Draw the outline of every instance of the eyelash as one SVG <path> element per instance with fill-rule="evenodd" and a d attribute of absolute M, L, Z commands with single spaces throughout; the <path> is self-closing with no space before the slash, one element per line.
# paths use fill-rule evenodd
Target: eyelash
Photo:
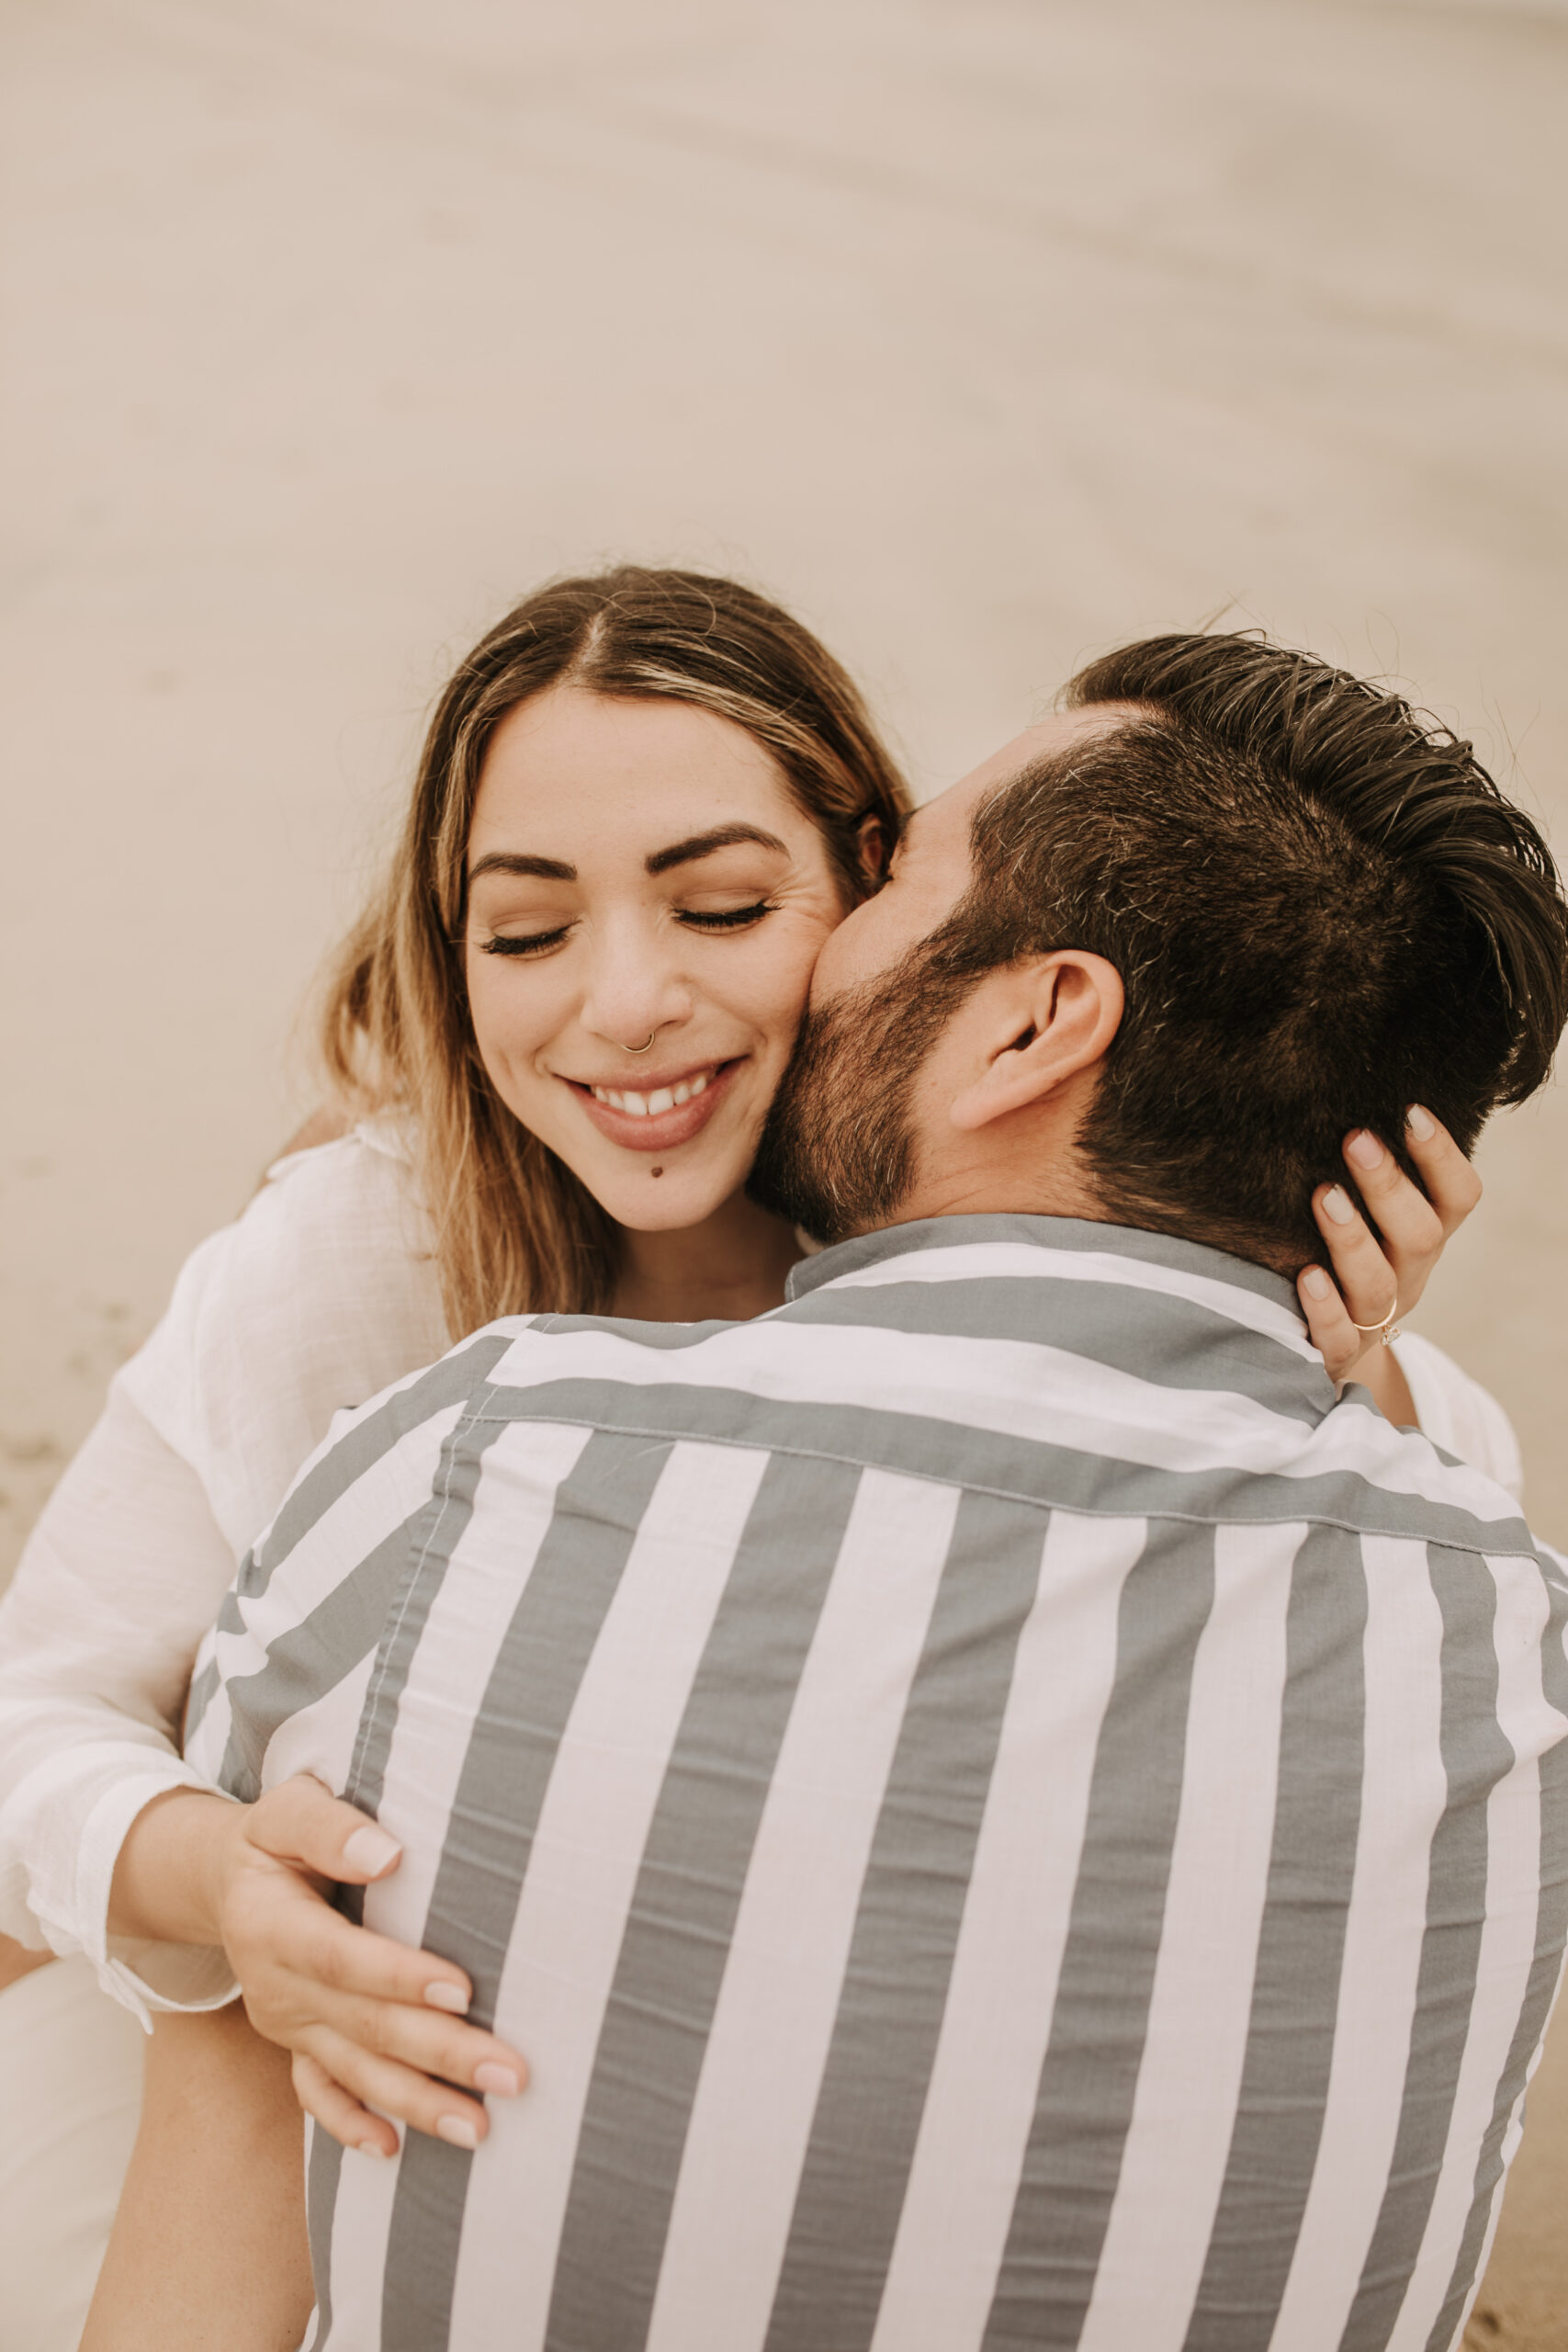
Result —
<path fill-rule="evenodd" d="M 765 899 L 745 908 L 709 914 L 687 911 L 678 914 L 677 919 L 690 927 L 704 931 L 717 932 L 737 930 L 751 926 L 774 910 L 774 903 Z"/>
<path fill-rule="evenodd" d="M 774 902 L 761 900 L 750 907 L 714 914 L 703 914 L 693 911 L 679 912 L 676 919 L 690 928 L 707 933 L 726 933 L 751 927 L 775 910 Z M 482 944 L 483 953 L 520 958 L 543 955 L 566 938 L 570 925 L 548 933 L 523 937 L 495 936 Z"/>

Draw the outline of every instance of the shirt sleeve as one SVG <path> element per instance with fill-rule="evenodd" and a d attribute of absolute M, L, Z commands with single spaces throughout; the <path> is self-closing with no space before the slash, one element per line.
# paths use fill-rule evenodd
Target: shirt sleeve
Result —
<path fill-rule="evenodd" d="M 214 1785 L 178 1754 L 178 1727 L 194 1659 L 241 1559 L 340 1408 L 355 1407 L 445 1349 L 435 1276 L 410 1207 L 405 1165 L 356 1136 L 283 1163 L 238 1223 L 203 1243 L 181 1272 L 167 1315 L 141 1353 L 116 1376 L 104 1416 L 51 1497 L 0 1610 L 0 1929 L 27 1944 L 88 1955 L 107 1989 L 147 2019 L 151 2008 L 219 2006 L 234 1989 L 222 1955 L 175 1944 L 132 1946 L 108 1938 L 107 1920 L 113 1869 L 129 1826 L 150 1801 L 173 1787 Z"/>
<path fill-rule="evenodd" d="M 1433 1342 L 1416 1334 L 1405 1334 L 1392 1346 L 1410 1389 L 1421 1430 L 1436 1446 L 1483 1472 L 1523 1503 L 1523 1468 L 1518 1441 L 1509 1417 L 1498 1400 Z"/>
<path fill-rule="evenodd" d="M 274 1521 L 242 1567 L 197 1658 L 186 1721 L 186 1755 L 212 1785 L 245 1802 L 302 1770 L 310 1771 L 337 1794 L 347 1792 L 376 1661 L 450 1500 L 446 1453 L 500 1348 L 482 1332 L 468 1346 L 335 1420 L 328 1441 L 304 1467 Z"/>

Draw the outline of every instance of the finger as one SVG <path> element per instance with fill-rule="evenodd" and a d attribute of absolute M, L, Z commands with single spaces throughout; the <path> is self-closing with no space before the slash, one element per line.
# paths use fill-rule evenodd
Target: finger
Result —
<path fill-rule="evenodd" d="M 265 1792 L 252 1808 L 246 1832 L 252 1842 L 276 1858 L 347 1883 L 365 1884 L 389 1874 L 401 1858 L 400 1843 L 356 1807 L 336 1798 L 314 1777 L 301 1772 Z"/>
<path fill-rule="evenodd" d="M 478 2094 L 514 2098 L 525 2088 L 529 2075 L 525 2061 L 498 2037 L 422 2008 L 391 2002 L 352 1999 L 310 1988 L 315 1999 L 305 2030 L 316 2024 L 378 2057 L 389 2059 L 432 2077 L 474 2089 Z"/>
<path fill-rule="evenodd" d="M 317 1988 L 380 2001 L 412 2004 L 457 2018 L 468 2009 L 472 1992 L 463 1971 L 427 1953 L 348 1922 L 323 1903 L 314 1902 L 286 1913 L 275 1908 L 269 1916 L 267 1962 Z M 248 1952 L 243 1943 L 234 1954 L 243 1982 Z"/>
<path fill-rule="evenodd" d="M 1413 1306 L 1443 1247 L 1444 1229 L 1438 1214 L 1378 1137 L 1363 1129 L 1348 1136 L 1343 1151 L 1363 1201 L 1379 1230 L 1385 1257 L 1393 1268 L 1401 1306 Z M 1392 1294 L 1386 1282 L 1379 1294 L 1386 1300 Z"/>
<path fill-rule="evenodd" d="M 344 2146 L 380 2158 L 395 2155 L 401 2145 L 395 2126 L 384 2118 L 374 2115 L 338 2084 L 312 2056 L 298 2052 L 293 2054 L 292 2075 L 295 2093 L 301 2109 Z"/>
<path fill-rule="evenodd" d="M 1319 1266 L 1307 1266 L 1298 1277 L 1297 1289 L 1312 1340 L 1321 1353 L 1330 1378 L 1338 1384 L 1348 1378 L 1370 1343 L 1356 1329 L 1340 1294 L 1326 1272 Z"/>
<path fill-rule="evenodd" d="M 376 2054 L 322 2027 L 311 2030 L 308 2052 L 337 2085 L 363 2105 L 456 2146 L 472 2150 L 488 2135 L 489 2120 L 481 2104 L 413 2069 Z"/>
<path fill-rule="evenodd" d="M 1379 1325 L 1396 1303 L 1398 1287 L 1395 1274 L 1345 1185 L 1320 1186 L 1313 1194 L 1314 1216 L 1328 1250 L 1333 1272 L 1352 1322 L 1371 1328 Z"/>
<path fill-rule="evenodd" d="M 1412 1105 L 1407 1113 L 1404 1142 L 1419 1171 L 1429 1200 L 1441 1223 L 1445 1236 L 1450 1236 L 1478 1204 L 1483 1188 L 1476 1171 L 1438 1120 L 1420 1105 Z"/>

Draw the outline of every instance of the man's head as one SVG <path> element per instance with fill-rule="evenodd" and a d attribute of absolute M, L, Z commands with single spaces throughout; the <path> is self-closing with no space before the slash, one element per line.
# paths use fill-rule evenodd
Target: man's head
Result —
<path fill-rule="evenodd" d="M 1084 669 L 1066 689 L 1066 708 L 918 814 L 886 890 L 852 915 L 825 948 L 795 1057 L 770 1116 L 751 1187 L 827 1239 L 919 1216 L 1007 1209 L 1079 1215 L 1183 1234 L 1291 1271 L 1317 1252 L 1308 1200 L 1314 1183 L 1340 1176 L 1343 1136 L 1361 1125 L 1397 1144 L 1410 1103 L 1427 1105 L 1467 1148 L 1491 1110 L 1540 1086 L 1568 1012 L 1568 914 L 1553 864 L 1534 824 L 1502 797 L 1466 744 L 1417 717 L 1405 703 L 1313 659 L 1245 637 L 1174 636 L 1136 643 Z"/>

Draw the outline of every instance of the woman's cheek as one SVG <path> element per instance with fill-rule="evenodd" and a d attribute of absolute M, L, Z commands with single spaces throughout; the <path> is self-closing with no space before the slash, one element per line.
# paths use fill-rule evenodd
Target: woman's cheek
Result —
<path fill-rule="evenodd" d="M 504 1034 L 492 975 L 479 974 L 470 977 L 469 992 L 470 1021 L 481 1059 L 493 1079 L 504 1059 Z"/>
<path fill-rule="evenodd" d="M 790 1051 L 803 1016 L 816 964 L 825 943 L 838 924 L 829 916 L 802 917 L 767 944 L 770 951 L 754 977 L 753 1018 L 783 1059 Z"/>
<path fill-rule="evenodd" d="M 547 1005 L 540 1001 L 544 992 L 530 987 L 525 995 L 520 983 L 525 976 L 515 968 L 496 967 L 502 959 L 476 956 L 469 957 L 468 995 L 470 1020 L 482 1062 L 495 1079 L 529 1063 L 550 1034 Z M 538 975 L 528 973 L 527 979 L 534 980 Z"/>

